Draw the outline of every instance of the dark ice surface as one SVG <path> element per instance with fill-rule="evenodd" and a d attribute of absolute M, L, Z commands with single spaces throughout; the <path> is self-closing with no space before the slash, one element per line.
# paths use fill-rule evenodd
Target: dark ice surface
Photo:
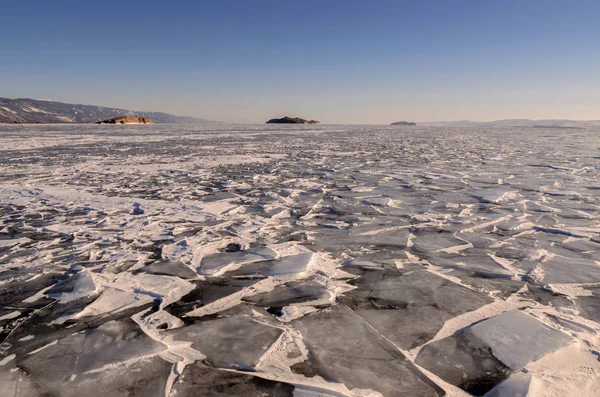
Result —
<path fill-rule="evenodd" d="M 157 356 L 158 352 L 164 351 L 167 347 L 144 334 L 132 320 L 109 321 L 96 328 L 91 328 L 77 332 L 73 329 L 70 334 L 34 350 L 30 348 L 38 345 L 25 344 L 15 346 L 15 352 L 24 351 L 29 352 L 17 356 L 12 364 L 15 370 L 0 375 L 0 379 L 4 379 L 6 390 L 13 388 L 15 396 L 34 396 L 51 395 L 70 396 L 93 395 L 109 395 L 122 396 L 139 395 L 162 396 L 172 365 Z"/>
<path fill-rule="evenodd" d="M 530 316 L 519 311 L 509 311 L 494 317 L 483 321 L 458 332 L 451 336 L 427 345 L 423 348 L 416 359 L 416 363 L 433 372 L 442 378 L 476 395 L 482 395 L 506 378 L 514 371 L 570 343 L 573 339 L 566 334 L 550 327 Z"/>
<path fill-rule="evenodd" d="M 310 376 L 320 375 L 326 379 L 343 383 L 352 388 L 371 389 L 390 396 L 430 396 L 443 395 L 440 389 L 425 377 L 388 341 L 382 337 L 350 310 L 346 307 L 338 306 L 318 313 L 309 315 L 294 322 L 294 326 L 299 329 L 310 352 L 310 358 L 308 362 L 295 365 L 292 370 Z"/>
<path fill-rule="evenodd" d="M 351 308 L 356 314 L 364 319 L 380 333 L 404 349 L 410 349 L 423 344 L 432 338 L 448 319 L 476 309 L 493 301 L 490 297 L 473 291 L 441 277 L 423 270 L 410 271 L 404 274 L 395 270 L 368 270 L 366 274 L 353 283 L 359 287 L 342 296 L 340 300 Z"/>
<path fill-rule="evenodd" d="M 152 274 L 162 275 L 166 275 L 178 277 L 185 279 L 193 279 L 197 277 L 197 274 L 183 264 L 179 262 L 173 261 L 156 261 L 145 266 L 137 271 Z"/>
<path fill-rule="evenodd" d="M 485 397 L 525 397 L 529 394 L 531 385 L 532 377 L 531 375 L 523 372 L 520 372 L 513 375 L 502 383 Z"/>
<path fill-rule="evenodd" d="M 251 317 L 248 310 L 234 308 L 224 315 L 207 316 L 194 323 L 182 328 L 166 331 L 176 341 L 192 342 L 192 347 L 206 355 L 209 363 L 216 367 L 250 369 L 254 367 L 262 356 L 279 337 L 282 333 L 281 329 L 260 323 Z"/>
<path fill-rule="evenodd" d="M 252 279 L 235 279 L 223 277 L 200 281 L 196 280 L 192 282 L 195 288 L 190 292 L 177 301 L 169 305 L 164 310 L 180 318 L 185 321 L 185 314 L 238 292 L 251 285 L 257 282 Z"/>
<path fill-rule="evenodd" d="M 187 366 L 183 372 L 178 378 L 172 389 L 176 396 L 187 397 L 203 396 L 210 397 L 224 397 L 235 396 L 258 397 L 268 396 L 277 397 L 292 397 L 294 394 L 294 386 L 286 383 L 274 381 L 247 374 L 220 370 L 212 367 L 201 362 L 197 362 L 192 365 Z"/>
<path fill-rule="evenodd" d="M 78 374 L 72 378 L 51 378 L 51 374 L 47 374 L 48 377 L 39 377 L 35 374 L 26 372 L 25 368 L 15 367 L 13 372 L 0 373 L 0 380 L 7 387 L 2 390 L 7 396 L 24 397 L 57 396 L 75 397 L 86 396 L 106 396 L 125 397 L 138 396 L 163 397 L 172 365 L 158 356 L 140 358 L 135 363 L 112 366 L 96 372 Z"/>
<path fill-rule="evenodd" d="M 273 291 L 255 294 L 244 299 L 246 301 L 262 307 L 282 307 L 297 303 L 303 303 L 325 299 L 329 297 L 326 287 L 312 280 L 307 281 L 293 282 L 288 282 L 275 287 Z"/>
<path fill-rule="evenodd" d="M 440 396 L 457 387 L 473 395 L 518 396 L 543 390 L 553 395 L 592 393 L 600 388 L 598 361 L 600 325 L 600 127 L 572 130 L 502 127 L 484 128 L 300 125 L 157 125 L 138 126 L 44 125 L 0 126 L 0 396 L 302 396 L 360 396 L 375 392 L 385 396 Z M 571 347 L 573 353 L 560 369 L 535 368 L 540 359 L 551 360 Z"/>
<path fill-rule="evenodd" d="M 581 316 L 600 323 L 600 287 L 593 287 L 589 288 L 586 288 L 592 295 L 578 296 L 575 302 L 576 305 L 579 309 Z"/>

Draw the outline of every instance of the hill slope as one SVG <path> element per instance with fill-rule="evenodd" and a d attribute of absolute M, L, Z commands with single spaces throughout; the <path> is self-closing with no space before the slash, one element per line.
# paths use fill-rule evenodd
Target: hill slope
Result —
<path fill-rule="evenodd" d="M 170 114 L 158 112 L 134 111 L 130 110 L 89 105 L 71 104 L 52 101 L 31 99 L 27 98 L 19 98 L 13 99 L 0 97 L 0 122 L 9 123 L 17 122 L 26 123 L 90 123 L 121 116 L 138 116 L 152 119 L 157 123 L 204 123 L 212 121 L 192 117 L 178 116 Z"/>

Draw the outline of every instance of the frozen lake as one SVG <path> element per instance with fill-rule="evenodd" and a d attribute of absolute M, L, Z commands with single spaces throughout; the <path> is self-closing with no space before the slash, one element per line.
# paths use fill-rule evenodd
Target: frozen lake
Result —
<path fill-rule="evenodd" d="M 139 126 L 55 125 L 0 125 L 0 388 L 2 396 L 381 396 L 593 396 L 600 388 L 600 130 L 370 126 L 158 125 Z"/>

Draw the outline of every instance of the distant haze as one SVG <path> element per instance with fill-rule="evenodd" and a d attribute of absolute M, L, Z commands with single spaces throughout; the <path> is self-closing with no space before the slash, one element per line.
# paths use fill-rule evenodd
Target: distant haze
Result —
<path fill-rule="evenodd" d="M 288 116 L 319 120 L 325 123 L 387 124 L 401 120 L 421 122 L 464 119 L 484 121 L 510 118 L 600 120 L 600 52 L 598 48 L 600 1 L 466 1 L 454 2 L 442 1 L 407 2 L 395 0 L 363 1 L 235 1 L 229 0 L 198 2 L 116 1 L 36 1 L 3 3 L 0 30 L 0 96 L 38 98 L 129 109 L 149 110 L 229 122 L 263 123 L 270 118 Z"/>

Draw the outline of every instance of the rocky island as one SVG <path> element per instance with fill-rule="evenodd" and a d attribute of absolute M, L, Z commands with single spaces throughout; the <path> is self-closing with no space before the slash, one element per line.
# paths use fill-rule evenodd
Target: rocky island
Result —
<path fill-rule="evenodd" d="M 122 117 L 117 117 L 97 122 L 96 124 L 155 124 L 151 119 L 143 117 L 125 116 L 120 116 Z"/>
<path fill-rule="evenodd" d="M 314 120 L 307 120 L 297 117 L 293 118 L 286 116 L 282 118 L 277 118 L 271 119 L 266 123 L 269 124 L 318 124 L 321 122 Z"/>
<path fill-rule="evenodd" d="M 397 121 L 399 122 L 395 122 L 391 123 L 391 125 L 395 125 L 410 126 L 416 126 L 417 124 L 413 122 L 403 121 Z"/>

